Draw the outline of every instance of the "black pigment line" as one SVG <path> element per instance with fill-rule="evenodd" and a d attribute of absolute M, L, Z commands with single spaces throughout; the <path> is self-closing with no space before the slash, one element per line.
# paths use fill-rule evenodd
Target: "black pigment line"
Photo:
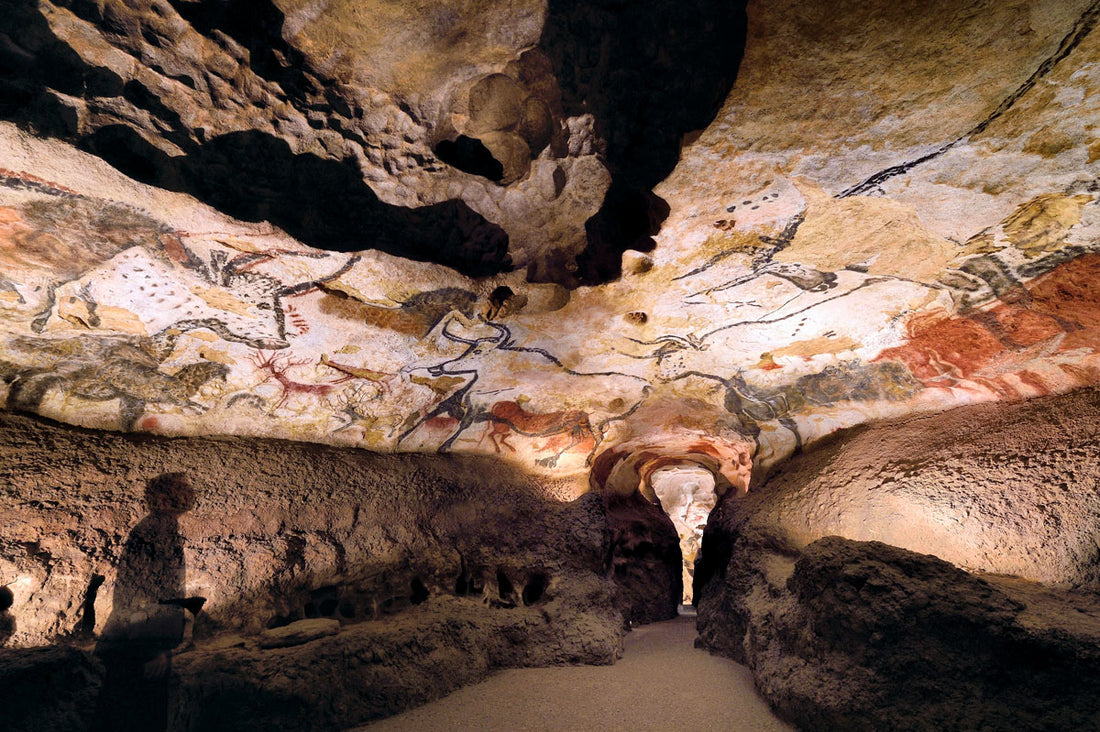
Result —
<path fill-rule="evenodd" d="M 792 218 L 782 232 L 777 237 L 758 236 L 762 243 L 773 248 L 767 253 L 753 260 L 752 268 L 754 272 L 761 267 L 771 262 L 775 254 L 790 245 L 799 227 L 804 220 L 804 213 L 799 213 Z M 684 274 L 674 277 L 673 281 L 684 279 L 704 272 L 728 257 L 741 252 L 737 249 L 730 249 L 718 253 L 696 268 Z M 696 293 L 688 297 L 693 297 L 702 293 Z M 751 274 L 745 281 L 752 278 Z"/>
<path fill-rule="evenodd" d="M 996 120 L 1004 114 L 1060 62 L 1066 58 L 1094 28 L 1100 18 L 1100 0 L 1096 0 L 1082 15 L 1063 39 L 1054 53 L 1043 61 L 1031 75 L 1014 91 L 1007 97 L 984 119 L 964 134 L 933 151 L 914 160 L 890 167 L 876 173 L 864 181 L 841 192 L 836 198 L 844 198 L 865 193 L 872 190 L 891 178 L 907 173 L 911 169 L 943 154 L 965 140 L 982 133 Z"/>
<path fill-rule="evenodd" d="M 818 306 L 849 295 L 872 285 L 886 281 L 890 278 L 876 277 L 865 281 L 845 292 L 820 300 L 790 314 L 770 319 L 766 315 L 760 319 L 747 321 L 739 321 L 721 326 L 703 335 L 700 340 L 705 340 L 720 332 L 741 326 L 778 323 L 798 316 Z M 794 300 L 803 296 L 805 291 L 796 295 L 772 312 L 781 309 Z"/>
<path fill-rule="evenodd" d="M 890 167 L 878 172 L 864 181 L 841 192 L 836 198 L 845 198 L 855 195 L 860 195 L 872 190 L 891 178 L 907 173 L 913 168 L 939 156 L 951 149 L 964 139 L 965 135 L 947 143 L 934 151 L 914 160 Z"/>
<path fill-rule="evenodd" d="M 775 237 L 759 236 L 760 240 L 771 247 L 753 260 L 752 269 L 757 270 L 771 263 L 777 253 L 788 247 L 792 242 L 799 228 L 805 219 L 805 212 L 794 215 L 780 234 Z"/>

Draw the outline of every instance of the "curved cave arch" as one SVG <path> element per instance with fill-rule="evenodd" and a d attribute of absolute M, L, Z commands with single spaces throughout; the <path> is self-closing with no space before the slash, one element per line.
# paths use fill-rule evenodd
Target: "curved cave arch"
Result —
<path fill-rule="evenodd" d="M 683 606 L 693 606 L 695 564 L 700 554 L 703 531 L 711 512 L 725 493 L 714 472 L 692 461 L 685 461 L 661 466 L 648 472 L 644 482 L 644 495 L 653 494 L 654 498 L 669 517 L 677 531 L 682 558 Z"/>
<path fill-rule="evenodd" d="M 647 623 L 674 617 L 681 607 L 693 604 L 695 565 L 701 551 L 703 530 L 710 512 L 726 494 L 747 491 L 748 453 L 723 450 L 698 442 L 678 444 L 674 438 L 655 441 L 609 449 L 595 458 L 591 478 L 592 487 L 603 495 L 611 537 L 607 564 L 618 588 L 618 606 L 628 623 Z"/>

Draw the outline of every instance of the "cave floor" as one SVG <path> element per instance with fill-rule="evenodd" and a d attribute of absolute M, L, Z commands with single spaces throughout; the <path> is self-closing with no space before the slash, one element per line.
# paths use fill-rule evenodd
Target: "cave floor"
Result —
<path fill-rule="evenodd" d="M 445 698 L 356 730 L 375 732 L 410 730 L 636 730 L 727 729 L 748 732 L 794 729 L 777 718 L 754 689 L 748 668 L 693 647 L 695 617 L 682 617 L 637 628 L 626 637 L 624 657 L 612 666 L 576 666 L 506 670 L 481 683 L 458 690 Z"/>

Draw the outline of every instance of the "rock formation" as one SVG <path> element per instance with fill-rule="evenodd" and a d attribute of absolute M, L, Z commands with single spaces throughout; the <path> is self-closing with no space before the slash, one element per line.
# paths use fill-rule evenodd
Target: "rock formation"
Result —
<path fill-rule="evenodd" d="M 86 670 L 57 729 L 77 729 L 93 720 L 111 691 L 94 688 L 112 682 L 101 647 L 115 625 L 129 629 L 170 599 L 191 600 L 195 648 L 173 662 L 179 680 L 172 729 L 331 729 L 403 710 L 505 666 L 579 662 L 610 663 L 621 651 L 622 620 L 614 608 L 606 564 L 609 546 L 602 502 L 595 494 L 566 503 L 529 477 L 483 459 L 392 456 L 261 440 L 162 439 L 79 431 L 9 414 L 2 417 L 0 474 L 6 487 L 0 506 L 0 568 L 15 599 L 13 648 L 0 650 L 4 687 L 31 708 L 24 718 L 8 707 L 9 720 L 42 719 L 56 688 L 38 684 L 38 663 L 76 663 Z M 20 649 L 49 643 L 73 647 L 70 656 Z M 183 479 L 183 488 L 165 489 L 165 477 Z M 320 620 L 330 625 L 304 633 L 302 625 Z"/>
<path fill-rule="evenodd" d="M 1081 601 L 1021 582 L 1074 593 L 1097 590 L 1095 389 L 1100 383 L 1100 143 L 1096 141 L 1100 2 L 1060 2 L 659 2 L 296 0 L 17 0 L 4 5 L 0 42 L 0 422 L 0 644 L 13 653 L 4 679 L 55 673 L 70 703 L 51 724 L 71 728 L 110 685 L 114 616 L 140 617 L 155 677 L 175 680 L 170 700 L 155 692 L 176 729 L 209 729 L 212 715 L 262 715 L 270 728 L 326 728 L 386 714 L 507 665 L 613 660 L 625 625 L 668 617 L 692 590 L 700 594 L 703 641 L 752 665 L 761 689 L 783 714 L 811 728 L 864 724 L 901 714 L 916 724 L 965 726 L 994 712 L 952 717 L 953 692 L 923 718 L 909 706 L 919 688 L 895 668 L 928 637 L 930 666 L 968 690 L 989 683 L 938 628 L 943 618 L 966 618 L 993 647 L 983 662 L 1006 670 L 1049 659 L 1053 689 L 1073 657 L 1087 697 L 1093 662 L 1050 616 Z M 830 585 L 847 572 L 910 609 L 874 620 L 880 598 L 859 595 L 850 619 Z M 153 611 L 133 610 L 115 594 L 159 574 L 177 578 Z M 1008 694 L 1021 726 L 1079 724 L 1087 703 L 1051 715 Z M 142 570 L 133 546 L 167 536 L 169 570 Z M 163 672 L 168 625 L 197 644 Z M 890 657 L 881 644 L 905 626 L 917 634 Z M 26 695 L 28 726 L 49 727 L 36 696 Z M 354 684 L 380 690 L 369 700 L 348 700 Z M 850 688 L 843 710 L 826 689 Z M 295 697 L 302 685 L 330 696 Z"/>
<path fill-rule="evenodd" d="M 876 425 L 789 463 L 755 492 L 722 501 L 708 523 L 697 573 L 700 643 L 749 664 L 761 691 L 778 712 L 804 729 L 1061 729 L 1091 726 L 1100 714 L 1096 698 L 1100 604 L 1097 580 L 1097 507 L 1100 394 L 1094 389 L 1015 405 L 982 405 Z"/>

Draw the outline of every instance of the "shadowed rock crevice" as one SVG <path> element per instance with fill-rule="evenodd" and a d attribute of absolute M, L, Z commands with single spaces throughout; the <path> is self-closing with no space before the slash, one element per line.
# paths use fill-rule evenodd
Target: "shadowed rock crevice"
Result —
<path fill-rule="evenodd" d="M 562 93 L 562 102 L 566 116 L 594 115 L 597 135 L 606 142 L 605 158 L 614 180 L 601 209 L 587 224 L 588 247 L 578 259 L 578 277 L 588 285 L 619 277 L 621 253 L 627 249 L 651 250 L 653 237 L 668 214 L 668 205 L 650 192 L 677 164 L 684 135 L 710 124 L 735 80 L 745 43 L 745 1 L 695 0 L 685 3 L 667 3 L 660 0 L 626 3 L 619 0 L 594 0 L 582 3 L 551 0 L 540 48 L 550 58 Z"/>
<path fill-rule="evenodd" d="M 131 129 L 120 125 L 102 128 L 81 142 L 84 147 L 135 179 L 171 190 L 186 192 L 232 216 L 249 221 L 270 221 L 307 245 L 321 249 L 344 251 L 376 249 L 398 256 L 444 264 L 471 276 L 492 274 L 508 267 L 507 236 L 502 229 L 471 210 L 465 203 L 456 200 L 416 209 L 393 206 L 380 201 L 351 165 L 306 154 L 295 155 L 284 140 L 258 131 L 231 133 L 214 138 L 182 158 L 168 157 Z"/>
<path fill-rule="evenodd" d="M 458 169 L 475 175 L 479 175 L 495 182 L 499 182 L 504 177 L 504 170 L 502 165 L 492 154 L 480 140 L 463 135 L 459 135 L 455 140 L 443 140 L 436 147 L 434 151 L 440 159 Z"/>
<path fill-rule="evenodd" d="M 31 1 L 5 5 L 6 26 L 19 33 L 0 33 L 0 116 L 38 134 L 70 140 L 141 182 L 188 194 L 226 213 L 248 221 L 270 221 L 304 243 L 317 248 L 338 251 L 380 250 L 398 256 L 443 264 L 470 276 L 483 276 L 511 269 L 507 233 L 457 199 L 415 209 L 385 203 L 372 191 L 352 158 L 321 157 L 311 153 L 295 154 L 283 138 L 257 130 L 232 132 L 205 139 L 206 130 L 191 127 L 152 90 L 136 79 L 125 81 L 106 66 L 91 66 L 54 32 Z M 272 5 L 232 3 L 177 3 L 179 12 L 202 33 L 221 36 L 224 44 L 237 46 L 254 74 L 277 85 L 297 107 L 353 114 L 346 102 L 311 76 L 301 55 L 280 38 L 283 15 Z M 185 153 L 172 157 L 141 134 L 132 123 L 87 124 L 88 109 L 110 108 L 115 97 L 150 115 L 161 139 Z M 79 1 L 71 10 L 111 34 L 141 33 L 149 30 L 134 18 Z M 196 82 L 182 76 L 174 80 L 191 86 Z"/>
<path fill-rule="evenodd" d="M 683 589 L 681 571 L 682 557 L 676 530 L 667 514 L 658 506 L 636 493 L 629 496 L 608 496 L 606 511 L 610 534 L 608 570 L 616 585 L 615 604 L 627 624 L 644 624 L 675 618 Z"/>

